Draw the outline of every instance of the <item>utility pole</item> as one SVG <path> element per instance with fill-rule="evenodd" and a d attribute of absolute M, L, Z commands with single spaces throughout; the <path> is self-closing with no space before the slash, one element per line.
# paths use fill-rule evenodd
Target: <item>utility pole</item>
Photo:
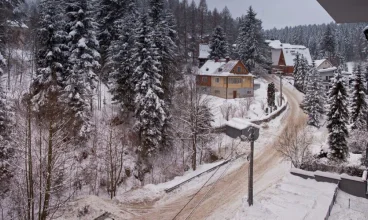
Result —
<path fill-rule="evenodd" d="M 282 82 L 282 74 L 280 71 L 280 106 L 282 106 L 282 102 L 283 90 L 281 89 L 283 89 L 282 85 L 283 87 Z"/>
<path fill-rule="evenodd" d="M 252 206 L 253 204 L 253 169 L 254 151 L 254 128 L 252 128 L 251 133 L 250 139 L 251 143 L 250 163 L 249 169 L 249 173 L 248 194 L 248 202 L 249 206 Z"/>

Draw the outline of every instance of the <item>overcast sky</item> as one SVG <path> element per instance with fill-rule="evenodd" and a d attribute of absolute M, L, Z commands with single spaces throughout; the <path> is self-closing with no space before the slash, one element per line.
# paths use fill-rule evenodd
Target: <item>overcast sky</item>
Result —
<path fill-rule="evenodd" d="M 258 16 L 263 22 L 263 26 L 266 30 L 275 27 L 279 28 L 287 26 L 293 26 L 307 24 L 315 24 L 328 23 L 334 21 L 316 0 L 207 0 L 208 8 L 212 9 L 216 7 L 220 12 L 227 5 L 234 18 L 246 13 L 248 7 L 252 5 L 255 10 L 258 14 Z M 198 5 L 199 0 L 196 0 Z"/>

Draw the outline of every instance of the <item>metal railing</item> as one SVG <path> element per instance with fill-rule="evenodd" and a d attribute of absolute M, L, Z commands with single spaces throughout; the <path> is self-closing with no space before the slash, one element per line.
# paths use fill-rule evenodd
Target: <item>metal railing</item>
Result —
<path fill-rule="evenodd" d="M 327 213 L 327 214 L 325 218 L 325 220 L 328 220 L 331 214 L 334 204 L 335 204 L 339 189 L 339 187 L 340 181 L 337 185 L 337 186 L 335 190 L 334 195 L 333 197 Z"/>
<path fill-rule="evenodd" d="M 166 193 L 169 193 L 188 183 L 201 176 L 205 174 L 213 171 L 220 167 L 225 165 L 232 161 L 234 161 L 238 159 L 247 155 L 248 154 L 241 154 L 232 159 L 227 160 L 216 166 L 212 167 L 212 168 L 201 173 L 189 179 L 178 184 L 173 187 L 166 189 L 165 190 Z"/>

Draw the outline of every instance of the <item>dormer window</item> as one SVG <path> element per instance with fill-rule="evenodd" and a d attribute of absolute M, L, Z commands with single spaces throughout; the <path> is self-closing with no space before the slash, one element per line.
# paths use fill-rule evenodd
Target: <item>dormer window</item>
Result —
<path fill-rule="evenodd" d="M 238 73 L 241 73 L 242 72 L 242 68 L 240 67 L 238 67 Z"/>
<path fill-rule="evenodd" d="M 206 71 L 209 71 L 209 68 L 206 68 Z"/>
<path fill-rule="evenodd" d="M 218 71 L 221 72 L 224 70 L 221 68 L 219 68 Z"/>

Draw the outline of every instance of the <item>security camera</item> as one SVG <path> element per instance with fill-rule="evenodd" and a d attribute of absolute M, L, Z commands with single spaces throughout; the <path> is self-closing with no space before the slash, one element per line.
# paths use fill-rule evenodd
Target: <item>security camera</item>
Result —
<path fill-rule="evenodd" d="M 368 25 L 363 31 L 366 38 L 368 41 Z"/>

